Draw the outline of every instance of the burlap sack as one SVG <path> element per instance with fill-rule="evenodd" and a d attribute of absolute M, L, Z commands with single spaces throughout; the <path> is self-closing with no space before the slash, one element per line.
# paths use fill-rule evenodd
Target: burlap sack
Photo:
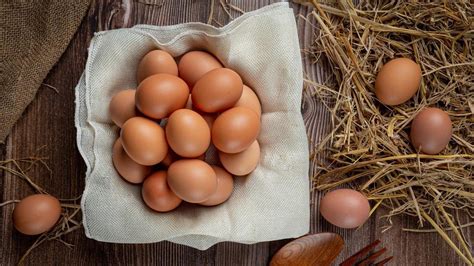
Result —
<path fill-rule="evenodd" d="M 125 243 L 146 243 L 167 240 L 201 249 L 206 249 L 218 242 L 229 241 L 248 243 L 295 237 L 307 233 L 309 229 L 309 217 L 308 144 L 300 109 L 302 90 L 302 68 L 296 26 L 293 13 L 286 3 L 279 3 L 245 14 L 221 29 L 200 23 L 193 23 L 164 27 L 140 25 L 130 29 L 122 29 L 97 33 L 90 45 L 88 61 L 83 75 L 76 89 L 76 119 L 78 147 L 87 165 L 86 186 L 82 200 L 85 233 L 89 237 L 99 241 Z M 249 176 L 235 178 L 235 189 L 231 198 L 224 204 L 212 208 L 186 204 L 169 213 L 156 213 L 147 208 L 142 201 L 139 187 L 123 182 L 114 169 L 111 154 L 113 144 L 118 135 L 118 129 L 112 122 L 108 113 L 108 105 L 111 97 L 121 89 L 137 86 L 135 79 L 137 65 L 142 56 L 152 49 L 163 49 L 177 57 L 190 50 L 205 49 L 216 55 L 224 65 L 237 71 L 243 78 L 244 82 L 254 89 L 261 100 L 263 109 L 261 134 L 258 139 L 261 145 L 261 160 L 257 169 Z"/>
<path fill-rule="evenodd" d="M 1 31 L 0 48 L 0 140 L 2 143 L 12 127 L 27 106 L 34 98 L 39 87 L 49 71 L 58 60 L 74 34 L 87 10 L 90 0 L 66 0 L 62 1 L 52 0 L 31 1 L 1 0 L 0 5 L 0 27 Z"/>

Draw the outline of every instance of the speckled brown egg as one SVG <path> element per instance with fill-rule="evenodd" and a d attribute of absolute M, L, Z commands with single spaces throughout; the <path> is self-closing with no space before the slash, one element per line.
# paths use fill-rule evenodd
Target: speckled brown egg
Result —
<path fill-rule="evenodd" d="M 420 66 L 409 58 L 397 58 L 392 60 L 391 60 L 383 66 L 376 77 L 375 86 L 375 93 L 380 102 L 392 106 L 401 104 L 409 100 L 417 91 L 420 85 L 422 76 Z"/>
<path fill-rule="evenodd" d="M 162 50 L 153 50 L 145 55 L 141 60 L 138 66 L 137 74 L 137 78 L 138 84 L 146 78 L 155 74 L 163 73 L 178 76 L 178 67 L 173 57 L 168 53 Z"/>
<path fill-rule="evenodd" d="M 61 213 L 61 206 L 59 200 L 52 196 L 44 194 L 34 194 L 36 195 L 31 195 L 21 200 L 15 207 L 13 214 L 13 223 L 15 228 L 22 233 L 28 235 L 37 235 L 45 232 L 51 229 L 56 224 L 60 217 Z"/>
<path fill-rule="evenodd" d="M 191 89 L 196 82 L 208 72 L 214 69 L 222 67 L 221 63 L 212 55 L 206 52 L 202 51 L 192 51 L 183 55 L 179 62 L 178 66 L 179 72 L 179 76 L 188 83 Z"/>
<path fill-rule="evenodd" d="M 175 76 L 167 74 L 157 74 L 147 78 L 141 82 L 137 89 L 136 96 L 136 105 L 139 111 L 151 118 L 158 119 L 167 117 L 174 111 L 185 107 L 189 96 L 189 89 L 186 83 L 181 79 Z"/>
<path fill-rule="evenodd" d="M 195 109 L 209 113 L 216 112 L 220 112 L 232 107 L 240 98 L 242 94 L 243 86 L 242 80 L 236 72 L 227 68 L 218 68 L 206 73 L 202 78 L 197 81 L 192 90 L 192 102 Z"/>
<path fill-rule="evenodd" d="M 157 171 L 146 178 L 143 184 L 142 189 L 142 197 L 147 206 L 156 211 L 161 212 L 167 212 L 172 210 L 176 208 L 180 205 L 182 201 L 169 187 L 167 183 L 167 175 L 166 171 Z"/>
<path fill-rule="evenodd" d="M 359 192 L 351 189 L 337 189 L 326 194 L 320 201 L 320 212 L 325 219 L 332 224 L 342 228 L 355 228 L 365 223 L 369 216 L 370 210 L 370 205 L 367 198 Z"/>
<path fill-rule="evenodd" d="M 201 160 L 195 159 L 184 159 L 173 162 L 168 169 L 168 183 L 173 192 L 179 197 L 184 200 L 191 203 L 200 203 L 205 201 L 211 197 L 211 195 L 215 193 L 217 188 L 217 180 L 216 173 L 209 164 Z"/>
<path fill-rule="evenodd" d="M 209 197 L 205 202 L 200 203 L 201 205 L 208 206 L 213 206 L 218 205 L 223 203 L 229 199 L 233 191 L 234 185 L 233 179 L 232 175 L 222 168 L 217 166 L 211 165 L 212 169 L 215 171 L 217 178 L 217 187 L 216 192 Z"/>
<path fill-rule="evenodd" d="M 146 118 L 140 117 L 135 117 L 126 121 L 121 130 L 121 139 L 123 148 L 130 157 L 132 159 L 139 164 L 144 165 L 155 165 L 162 161 L 165 157 L 168 151 L 168 144 L 167 144 L 164 130 L 155 122 Z"/>
<path fill-rule="evenodd" d="M 151 173 L 152 167 L 148 166 L 141 165 L 132 160 L 125 151 L 122 146 L 120 138 L 118 138 L 113 146 L 112 157 L 113 163 L 115 168 L 121 177 L 127 181 L 131 183 L 136 184 L 142 183 L 145 178 Z"/>
<path fill-rule="evenodd" d="M 119 92 L 113 96 L 110 102 L 109 107 L 109 113 L 112 121 L 119 127 L 121 127 L 125 121 L 133 117 L 137 116 L 135 104 L 135 94 L 136 90 L 132 89 L 127 89 Z"/>
<path fill-rule="evenodd" d="M 220 161 L 226 170 L 232 174 L 239 176 L 247 175 L 248 174 L 255 170 L 260 160 L 260 148 L 259 144 L 256 139 L 248 148 L 241 152 L 232 154 L 222 152 L 218 152 Z"/>
<path fill-rule="evenodd" d="M 199 156 L 205 153 L 210 144 L 211 138 L 209 126 L 202 116 L 193 110 L 185 109 L 181 109 L 174 112 L 169 118 L 166 127 L 166 136 L 169 145 L 175 153 L 183 157 L 192 158 Z"/>
<path fill-rule="evenodd" d="M 260 131 L 260 120 L 258 115 L 250 109 L 243 107 L 236 107 L 228 110 L 219 115 L 214 122 L 212 129 L 212 141 L 216 148 L 222 152 L 229 153 L 236 153 L 241 152 L 249 147 L 256 139 Z"/>
<path fill-rule="evenodd" d="M 428 154 L 436 154 L 442 151 L 448 144 L 452 135 L 452 123 L 448 114 L 442 110 L 437 108 L 430 108 L 428 107 L 419 112 L 412 121 L 411 126 L 410 136 L 413 147 L 418 151 Z"/>
<path fill-rule="evenodd" d="M 234 106 L 235 107 L 245 107 L 250 109 L 254 111 L 260 116 L 261 114 L 261 104 L 258 97 L 254 91 L 249 87 L 245 85 L 243 85 L 243 90 L 242 94 L 240 98 Z"/>

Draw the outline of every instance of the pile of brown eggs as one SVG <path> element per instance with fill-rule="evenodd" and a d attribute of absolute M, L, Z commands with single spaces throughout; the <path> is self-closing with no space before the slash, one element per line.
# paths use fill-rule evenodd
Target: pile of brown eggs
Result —
<path fill-rule="evenodd" d="M 142 197 L 147 206 L 156 211 L 163 212 L 171 211 L 180 205 L 182 201 L 208 206 L 218 205 L 224 202 L 231 196 L 233 189 L 233 176 L 243 176 L 249 174 L 257 167 L 260 157 L 260 147 L 257 139 L 260 129 L 261 104 L 255 92 L 243 83 L 242 78 L 233 70 L 226 68 L 211 54 L 201 51 L 192 51 L 183 55 L 177 64 L 171 55 L 161 50 L 153 50 L 144 56 L 140 61 L 137 72 L 138 89 L 125 89 L 116 94 L 110 102 L 109 110 L 112 121 L 120 128 L 120 136 L 113 146 L 113 164 L 121 177 L 132 184 L 142 184 Z M 207 160 L 208 151 L 213 145 L 217 151 L 221 166 L 208 164 Z"/>

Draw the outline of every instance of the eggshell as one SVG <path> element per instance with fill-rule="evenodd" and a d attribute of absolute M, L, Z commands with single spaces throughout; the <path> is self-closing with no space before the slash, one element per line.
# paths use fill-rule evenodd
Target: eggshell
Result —
<path fill-rule="evenodd" d="M 109 113 L 113 122 L 119 127 L 121 127 L 125 121 L 133 117 L 137 116 L 135 104 L 135 90 L 131 89 L 127 89 L 119 92 L 113 96 L 110 102 L 109 107 Z"/>
<path fill-rule="evenodd" d="M 122 178 L 131 183 L 136 184 L 142 183 L 145 178 L 151 173 L 152 167 L 148 166 L 141 165 L 132 160 L 125 151 L 122 146 L 120 138 L 118 138 L 114 144 L 113 147 L 112 157 L 114 166 L 117 171 Z"/>
<path fill-rule="evenodd" d="M 217 177 L 215 172 L 211 166 L 202 160 L 194 159 L 182 159 L 184 160 L 179 160 L 171 164 L 168 170 L 168 183 L 172 191 L 182 199 L 191 203 L 200 203 L 205 201 L 211 197 L 211 195 L 215 193 L 217 188 Z"/>
<path fill-rule="evenodd" d="M 142 189 L 142 197 L 147 206 L 156 211 L 161 212 L 167 212 L 172 210 L 176 208 L 180 205 L 182 201 L 169 187 L 167 183 L 167 175 L 166 171 L 157 171 L 146 178 L 143 184 Z"/>
<path fill-rule="evenodd" d="M 383 103 L 387 105 L 398 105 L 403 103 L 410 99 L 417 91 L 420 85 L 422 76 L 420 66 L 409 58 L 397 58 L 390 61 L 383 66 L 376 77 L 375 86 L 375 93 L 378 99 Z"/>
<path fill-rule="evenodd" d="M 178 76 L 178 67 L 173 57 L 168 53 L 162 50 L 153 50 L 145 55 L 141 60 L 138 66 L 137 74 L 137 78 L 138 84 L 146 78 L 155 74 L 163 73 Z"/>
<path fill-rule="evenodd" d="M 229 199 L 233 191 L 233 177 L 226 171 L 220 167 L 212 165 L 212 169 L 215 171 L 217 178 L 217 187 L 216 192 L 209 197 L 205 202 L 200 203 L 201 205 L 208 206 L 213 206 L 218 205 L 223 203 Z"/>
<path fill-rule="evenodd" d="M 121 139 L 123 148 L 130 157 L 133 160 L 139 164 L 144 165 L 152 165 L 157 164 L 164 159 L 168 151 L 168 144 L 167 144 L 164 130 L 155 122 L 146 118 L 140 117 L 135 117 L 126 121 L 121 130 Z"/>
<path fill-rule="evenodd" d="M 232 154 L 222 152 L 218 152 L 220 161 L 224 167 L 227 171 L 234 175 L 241 176 L 246 175 L 254 171 L 258 164 L 260 159 L 260 148 L 259 144 L 256 139 L 247 149 L 241 152 Z"/>
<path fill-rule="evenodd" d="M 185 106 L 185 109 L 193 109 L 192 102 L 192 100 L 191 93 L 188 98 L 187 102 Z"/>
<path fill-rule="evenodd" d="M 56 224 L 60 217 L 61 213 L 61 208 L 59 200 L 52 196 L 44 194 L 34 194 L 36 195 L 31 195 L 21 200 L 15 207 L 13 214 L 13 223 L 15 228 L 20 232 L 27 235 L 37 235 L 45 232 L 51 229 Z"/>
<path fill-rule="evenodd" d="M 160 162 L 160 164 L 166 167 L 168 167 L 175 161 L 179 159 L 179 156 L 175 154 L 172 150 L 173 149 L 168 149 L 168 152 L 164 159 Z"/>
<path fill-rule="evenodd" d="M 208 72 L 214 69 L 222 67 L 222 64 L 212 55 L 206 52 L 202 51 L 191 51 L 182 56 L 180 60 L 178 65 L 179 73 L 180 77 L 187 82 L 191 89 L 197 81 Z"/>
<path fill-rule="evenodd" d="M 193 110 L 200 114 L 202 116 L 209 126 L 210 129 L 212 129 L 212 127 L 213 123 L 217 116 L 215 113 L 210 113 L 200 112 L 199 110 L 195 110 L 193 106 L 192 101 L 191 95 L 190 95 L 187 103 L 185 109 L 188 109 Z"/>
<path fill-rule="evenodd" d="M 216 114 L 202 113 L 200 113 L 200 114 L 206 122 L 210 130 L 212 130 L 212 127 L 215 120 L 217 116 Z"/>
<path fill-rule="evenodd" d="M 320 201 L 320 212 L 325 219 L 332 224 L 342 228 L 355 228 L 363 224 L 368 219 L 370 210 L 370 205 L 367 198 L 359 192 L 351 189 L 337 189 L 326 194 Z"/>
<path fill-rule="evenodd" d="M 428 154 L 437 154 L 443 150 L 448 144 L 452 135 L 452 123 L 448 114 L 442 110 L 437 108 L 425 108 L 416 115 L 411 124 L 410 136 L 413 147 L 418 151 Z"/>
<path fill-rule="evenodd" d="M 212 141 L 216 148 L 221 151 L 227 153 L 236 153 L 241 152 L 248 148 L 256 139 L 260 131 L 260 121 L 258 115 L 250 109 L 242 107 L 236 107 L 228 110 L 218 116 L 214 122 L 212 129 Z"/>
<path fill-rule="evenodd" d="M 183 157 L 193 158 L 203 154 L 209 146 L 211 139 L 209 126 L 202 116 L 196 112 L 188 109 L 181 109 L 174 112 L 169 118 L 166 127 L 166 135 L 169 145 L 175 153 Z"/>
<path fill-rule="evenodd" d="M 136 96 L 136 106 L 142 113 L 151 118 L 158 119 L 167 117 L 174 111 L 185 107 L 189 96 L 189 89 L 186 83 L 181 79 L 175 76 L 167 74 L 157 74 L 147 78 L 141 82 L 137 89 Z"/>
<path fill-rule="evenodd" d="M 209 113 L 223 111 L 233 106 L 238 101 L 242 94 L 243 86 L 242 80 L 238 74 L 232 70 L 227 68 L 219 68 L 211 71 L 206 74 L 200 79 L 197 81 L 192 90 L 192 102 L 194 107 L 198 110 Z"/>
<path fill-rule="evenodd" d="M 258 98 L 258 97 L 253 90 L 249 87 L 245 85 L 243 85 L 243 90 L 242 94 L 240 98 L 234 106 L 235 107 L 245 107 L 250 109 L 254 111 L 259 115 L 257 116 L 261 116 L 261 104 Z"/>

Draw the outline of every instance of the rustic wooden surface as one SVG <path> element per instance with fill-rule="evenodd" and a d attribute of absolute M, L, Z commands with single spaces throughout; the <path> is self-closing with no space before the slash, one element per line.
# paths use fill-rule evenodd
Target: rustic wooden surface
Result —
<path fill-rule="evenodd" d="M 71 198 L 81 194 L 84 187 L 85 166 L 76 148 L 76 132 L 74 126 L 74 88 L 79 79 L 86 61 L 87 49 L 94 32 L 140 24 L 169 25 L 192 21 L 207 22 L 212 1 L 182 0 L 95 0 L 69 47 L 44 82 L 58 88 L 59 94 L 42 85 L 35 100 L 28 108 L 8 138 L 5 145 L 0 146 L 0 159 L 27 157 L 38 153 L 49 158 L 48 163 L 52 171 L 52 178 L 44 168 L 35 168 L 31 173 L 33 179 L 50 193 L 60 198 Z M 119 265 L 177 264 L 182 265 L 266 265 L 274 253 L 289 240 L 284 240 L 248 245 L 229 243 L 221 243 L 203 252 L 184 246 L 166 242 L 143 245 L 131 245 L 100 243 L 86 238 L 83 231 L 77 231 L 63 238 L 76 246 L 70 249 L 56 241 L 50 241 L 33 251 L 25 263 L 32 265 L 94 265 L 98 264 Z M 461 261 L 437 234 L 402 233 L 400 227 L 416 227 L 416 220 L 411 218 L 393 219 L 393 229 L 381 234 L 385 221 L 380 218 L 385 212 L 379 211 L 359 230 L 340 230 L 323 221 L 317 210 L 319 194 L 315 192 L 312 196 L 311 232 L 332 231 L 342 235 L 347 244 L 337 261 L 341 261 L 379 237 L 384 245 L 395 258 L 391 265 L 462 265 Z M 13 230 L 11 222 L 12 204 L 1 209 L 0 265 L 14 265 L 34 241 L 34 237 L 24 236 Z M 311 91 L 305 91 L 302 111 L 312 143 L 317 143 L 328 130 L 327 126 L 329 118 L 321 103 L 311 95 Z M 1 200 L 19 199 L 32 193 L 31 188 L 22 181 L 4 172 L 0 172 Z M 314 65 L 304 59 L 304 68 L 308 77 L 322 82 L 326 74 L 331 72 L 321 61 Z M 245 11 L 253 10 L 276 1 L 272 0 L 232 0 L 231 3 Z M 301 20 L 297 20 L 302 49 L 308 48 L 313 37 L 311 28 Z M 230 19 L 220 4 L 219 0 L 215 0 L 213 25 L 226 24 Z M 295 14 L 308 14 L 310 8 L 292 4 Z M 466 230 L 468 238 L 474 239 L 472 230 Z M 234 18 L 240 14 L 236 11 L 229 11 Z"/>

